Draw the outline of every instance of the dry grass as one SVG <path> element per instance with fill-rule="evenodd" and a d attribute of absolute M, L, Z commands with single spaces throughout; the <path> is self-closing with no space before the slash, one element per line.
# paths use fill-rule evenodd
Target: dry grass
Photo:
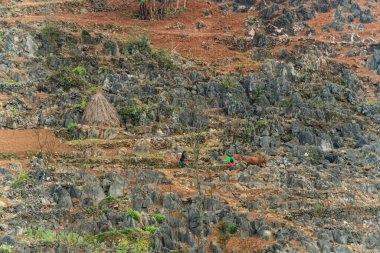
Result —
<path fill-rule="evenodd" d="M 98 126 L 105 127 L 103 126 L 114 127 L 120 127 L 120 119 L 118 114 L 116 110 L 107 100 L 101 93 L 98 93 L 93 96 L 82 117 L 82 123 L 86 125 L 94 126 Z"/>

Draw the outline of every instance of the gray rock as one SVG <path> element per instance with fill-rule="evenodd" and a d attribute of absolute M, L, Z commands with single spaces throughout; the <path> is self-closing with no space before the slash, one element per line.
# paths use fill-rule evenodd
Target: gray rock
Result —
<path fill-rule="evenodd" d="M 103 189 L 102 188 L 100 182 L 98 178 L 92 175 L 86 174 L 84 177 L 85 184 L 84 191 L 85 195 L 91 199 L 96 202 L 99 202 L 105 198 L 106 196 Z"/>
<path fill-rule="evenodd" d="M 351 251 L 348 247 L 344 246 L 339 246 L 335 248 L 334 247 L 333 253 L 352 253 L 352 249 Z"/>
<path fill-rule="evenodd" d="M 112 180 L 110 184 L 109 193 L 109 195 L 113 196 L 118 197 L 124 196 L 124 190 L 126 186 L 124 178 L 117 174 L 115 174 L 112 178 Z"/>
<path fill-rule="evenodd" d="M 222 253 L 224 252 L 215 241 L 211 241 L 210 246 L 213 253 Z"/>
<path fill-rule="evenodd" d="M 182 204 L 181 199 L 176 193 L 172 193 L 168 192 L 163 194 L 163 208 L 167 209 L 171 211 L 178 211 L 182 208 Z"/>
<path fill-rule="evenodd" d="M 71 208 L 73 207 L 70 194 L 69 193 L 67 190 L 60 186 L 58 186 L 54 189 L 53 193 L 53 197 L 57 204 L 57 207 L 60 208 Z"/>

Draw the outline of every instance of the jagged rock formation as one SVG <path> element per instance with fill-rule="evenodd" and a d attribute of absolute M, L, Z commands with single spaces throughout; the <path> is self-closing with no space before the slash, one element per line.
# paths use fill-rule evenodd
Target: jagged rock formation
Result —
<path fill-rule="evenodd" d="M 305 22 L 332 11 L 334 20 L 325 29 L 344 30 L 357 21 L 367 25 L 378 17 L 353 1 L 316 1 L 309 5 L 302 1 L 236 1 L 232 9 L 241 13 L 255 7 L 259 18 L 252 21 L 253 37 L 249 41 L 236 39 L 234 43 L 242 51 L 250 51 L 252 59 L 261 62 L 257 72 L 244 75 L 221 75 L 177 55 L 152 49 L 145 38 L 128 41 L 118 40 L 98 32 L 100 25 L 92 30 L 71 23 L 23 24 L 0 23 L 0 30 L 5 30 L 0 51 L 1 100 L 0 127 L 17 129 L 41 127 L 56 128 L 58 136 L 72 141 L 73 150 L 65 153 L 34 154 L 27 157 L 5 156 L 0 168 L 1 204 L 0 245 L 11 245 L 16 252 L 105 252 L 130 251 L 137 248 L 144 252 L 200 252 L 204 238 L 207 252 L 255 252 L 376 252 L 380 250 L 380 208 L 378 203 L 380 191 L 380 108 L 378 92 L 370 81 L 357 75 L 353 69 L 334 60 L 340 54 L 373 58 L 366 66 L 378 71 L 378 48 L 371 42 L 362 41 L 356 30 L 342 33 L 337 43 L 313 39 L 314 28 Z M 260 153 L 269 159 L 267 167 L 248 166 L 240 162 L 232 173 L 226 172 L 223 155 L 236 152 L 245 155 Z M 98 132 L 77 127 L 82 122 L 99 125 L 99 116 L 102 124 L 122 125 L 126 132 L 107 131 L 101 134 L 114 140 L 100 140 Z M 174 154 L 187 149 L 190 155 L 187 169 L 179 170 Z M 62 8 L 70 10 L 73 4 L 82 6 L 90 3 L 99 10 L 101 3 L 97 1 L 65 2 Z M 289 37 L 303 32 L 308 33 L 292 48 L 279 48 L 294 42 Z M 104 95 L 94 95 L 93 102 L 87 103 L 99 83 Z M 21 15 L 30 9 L 19 8 L 6 15 Z M 223 2 L 223 11 L 231 7 Z M 100 108 L 106 108 L 100 113 L 94 112 Z"/>

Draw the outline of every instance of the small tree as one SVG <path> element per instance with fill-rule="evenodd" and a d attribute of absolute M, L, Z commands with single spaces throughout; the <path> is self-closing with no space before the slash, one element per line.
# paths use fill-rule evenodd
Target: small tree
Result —
<path fill-rule="evenodd" d="M 51 162 L 59 142 L 54 136 L 50 136 L 49 131 L 45 131 L 41 128 L 37 128 L 33 130 L 36 138 L 36 143 L 37 141 L 39 155 L 44 155 L 47 163 Z"/>

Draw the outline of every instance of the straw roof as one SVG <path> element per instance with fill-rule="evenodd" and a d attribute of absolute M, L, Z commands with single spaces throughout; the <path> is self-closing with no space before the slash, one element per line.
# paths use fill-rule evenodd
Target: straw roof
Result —
<path fill-rule="evenodd" d="M 81 120 L 81 123 L 85 125 L 105 127 L 104 126 L 112 127 L 116 127 L 120 126 L 120 119 L 118 114 L 115 108 L 107 100 L 101 93 L 96 93 L 92 98 L 85 110 Z"/>

